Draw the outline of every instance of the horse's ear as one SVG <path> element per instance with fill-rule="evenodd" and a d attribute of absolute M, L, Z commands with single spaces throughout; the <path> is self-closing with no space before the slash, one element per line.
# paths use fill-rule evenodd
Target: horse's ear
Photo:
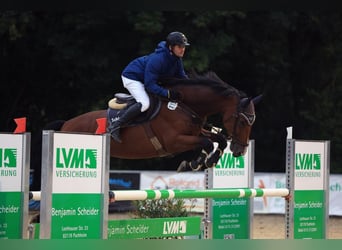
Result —
<path fill-rule="evenodd" d="M 252 99 L 252 101 L 254 105 L 258 104 L 261 100 L 263 96 L 262 94 L 261 94 L 257 96 Z"/>
<path fill-rule="evenodd" d="M 247 98 L 243 98 L 240 102 L 240 107 L 245 108 L 248 106 L 251 100 L 251 97 Z"/>

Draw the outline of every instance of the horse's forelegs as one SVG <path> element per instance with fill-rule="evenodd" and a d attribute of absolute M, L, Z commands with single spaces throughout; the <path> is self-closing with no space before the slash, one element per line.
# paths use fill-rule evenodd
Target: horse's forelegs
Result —
<path fill-rule="evenodd" d="M 212 141 L 206 137 L 202 137 L 201 140 L 201 147 L 202 149 L 199 155 L 196 159 L 189 162 L 185 161 L 183 161 L 180 165 L 177 170 L 178 172 L 187 171 L 199 171 L 204 165 L 207 158 L 209 154 L 213 151 L 214 147 Z"/>
<path fill-rule="evenodd" d="M 210 139 L 211 137 L 211 140 L 218 143 L 218 146 L 216 150 L 206 159 L 205 164 L 206 168 L 211 168 L 215 166 L 222 155 L 224 150 L 227 146 L 227 140 L 225 136 L 221 134 L 211 134 Z"/>

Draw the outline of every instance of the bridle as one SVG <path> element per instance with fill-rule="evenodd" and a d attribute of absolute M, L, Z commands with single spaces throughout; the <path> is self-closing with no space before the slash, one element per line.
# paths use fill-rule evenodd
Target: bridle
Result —
<path fill-rule="evenodd" d="M 248 126 L 252 126 L 254 123 L 257 115 L 242 111 L 240 111 L 239 110 L 233 114 L 228 118 L 224 121 L 224 123 L 233 118 L 235 119 L 232 133 L 229 135 L 228 139 L 229 139 L 233 140 L 231 141 L 243 147 L 246 147 L 250 144 L 241 142 L 240 140 L 236 138 L 236 132 L 238 124 L 240 120 L 241 119 L 245 120 L 248 125 Z"/>
<path fill-rule="evenodd" d="M 249 143 L 244 143 L 237 139 L 236 136 L 236 132 L 238 124 L 240 120 L 240 119 L 245 120 L 248 125 L 248 126 L 252 126 L 254 124 L 256 117 L 255 113 L 252 114 L 242 110 L 241 104 L 240 106 L 239 104 L 238 110 L 228 118 L 222 122 L 224 123 L 228 121 L 233 118 L 235 118 L 233 129 L 233 131 L 230 135 L 229 134 L 227 139 L 231 139 L 234 143 L 239 145 L 243 147 L 248 147 Z M 204 120 L 194 111 L 186 105 L 181 104 L 183 105 L 178 105 L 178 108 L 192 117 L 194 123 L 197 124 L 201 125 L 205 124 L 205 120 Z"/>

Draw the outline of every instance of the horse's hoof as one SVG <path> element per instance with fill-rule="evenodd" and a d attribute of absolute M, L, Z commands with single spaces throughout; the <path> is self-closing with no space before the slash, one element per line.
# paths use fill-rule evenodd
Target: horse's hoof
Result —
<path fill-rule="evenodd" d="M 202 167 L 202 164 L 199 164 L 198 161 L 191 161 L 190 163 L 190 167 L 192 171 L 200 171 Z"/>
<path fill-rule="evenodd" d="M 216 163 L 212 162 L 208 161 L 210 162 L 207 161 L 205 164 L 205 167 L 208 168 L 214 168 L 216 165 Z"/>
<path fill-rule="evenodd" d="M 177 172 L 181 172 L 192 171 L 192 169 L 187 161 L 182 161 L 177 169 Z"/>

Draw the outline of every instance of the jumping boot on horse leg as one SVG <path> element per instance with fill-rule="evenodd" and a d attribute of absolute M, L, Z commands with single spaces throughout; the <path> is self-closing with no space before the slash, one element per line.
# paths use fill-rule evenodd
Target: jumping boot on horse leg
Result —
<path fill-rule="evenodd" d="M 111 135 L 114 140 L 120 143 L 122 142 L 120 136 L 120 128 L 125 125 L 134 118 L 141 113 L 141 108 L 142 104 L 140 103 L 135 103 L 127 109 L 123 115 L 116 121 L 112 124 L 111 128 Z"/>
<path fill-rule="evenodd" d="M 215 167 L 220 157 L 222 156 L 223 152 L 220 148 L 217 148 L 214 153 L 209 156 L 211 157 L 208 157 L 205 161 L 205 169 L 210 168 L 211 168 Z"/>
<path fill-rule="evenodd" d="M 196 160 L 192 160 L 190 163 L 190 167 L 192 168 L 192 171 L 197 171 L 201 170 L 202 167 L 205 161 L 208 156 L 208 154 L 203 148 L 200 154 Z"/>
<path fill-rule="evenodd" d="M 192 171 L 199 171 L 204 166 L 206 169 L 205 162 L 211 152 L 213 151 L 214 147 L 213 142 L 208 138 L 204 136 L 202 139 L 201 146 L 202 144 L 202 149 L 197 158 L 197 159 L 189 161 L 191 162 L 184 161 L 180 164 L 177 170 L 177 172 L 182 172 L 191 170 Z"/>
<path fill-rule="evenodd" d="M 211 138 L 212 140 L 217 142 L 218 144 L 218 146 L 216 150 L 206 159 L 205 164 L 206 168 L 214 168 L 217 163 L 222 155 L 224 150 L 227 146 L 227 141 L 226 137 L 222 134 L 218 133 L 219 134 L 211 134 Z"/>
<path fill-rule="evenodd" d="M 181 162 L 177 169 L 177 172 L 196 171 L 200 171 L 205 161 L 208 156 L 208 153 L 204 150 L 202 150 L 200 154 L 196 160 L 191 160 L 190 162 L 186 161 L 185 160 Z"/>

